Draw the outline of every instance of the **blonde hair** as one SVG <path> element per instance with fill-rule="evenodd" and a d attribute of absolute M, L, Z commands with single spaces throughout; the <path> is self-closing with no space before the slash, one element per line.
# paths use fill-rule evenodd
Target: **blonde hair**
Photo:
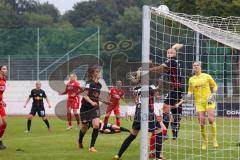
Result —
<path fill-rule="evenodd" d="M 77 77 L 78 78 L 76 73 L 74 72 L 70 74 L 69 77 L 70 79 L 70 76 L 74 76 L 77 81 Z"/>
<path fill-rule="evenodd" d="M 197 63 L 201 66 L 200 67 L 202 66 L 202 62 L 200 61 L 195 61 L 191 64 L 194 65 L 196 63 Z"/>
<path fill-rule="evenodd" d="M 183 47 L 183 44 L 175 43 L 177 44 L 175 44 L 170 48 L 173 49 L 176 51 L 177 51 Z"/>
<path fill-rule="evenodd" d="M 40 81 L 36 81 L 36 84 L 41 84 L 41 82 Z"/>

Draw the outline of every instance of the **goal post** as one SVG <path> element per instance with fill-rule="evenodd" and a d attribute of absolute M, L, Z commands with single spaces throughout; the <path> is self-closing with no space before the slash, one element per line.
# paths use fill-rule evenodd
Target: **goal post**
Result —
<path fill-rule="evenodd" d="M 149 104 L 149 69 L 150 49 L 150 7 L 148 6 L 143 6 L 143 16 L 142 29 L 143 27 L 142 36 L 142 66 L 141 85 L 141 111 L 141 136 L 140 155 L 140 160 L 148 160 L 148 116 L 149 112 L 148 108 Z"/>
<path fill-rule="evenodd" d="M 149 71 L 149 62 L 152 61 L 153 65 L 160 65 L 167 60 L 166 54 L 168 49 L 172 47 L 175 43 L 183 44 L 183 47 L 177 51 L 177 59 L 181 66 L 181 71 L 183 90 L 183 98 L 187 93 L 189 79 L 192 75 L 193 70 L 191 65 L 195 61 L 202 61 L 202 72 L 210 74 L 218 85 L 217 101 L 217 105 L 215 110 L 216 114 L 217 131 L 219 148 L 215 149 L 212 144 L 211 134 L 211 126 L 206 122 L 207 133 L 209 136 L 209 148 L 205 151 L 201 150 L 202 137 L 199 124 L 197 120 L 196 110 L 193 102 L 184 103 L 182 107 L 182 113 L 180 121 L 180 126 L 178 138 L 173 142 L 172 131 L 171 125 L 169 125 L 168 134 L 168 139 L 163 145 L 162 153 L 168 159 L 236 159 L 240 156 L 240 150 L 235 143 L 240 140 L 240 69 L 240 17 L 228 17 L 224 18 L 214 16 L 210 17 L 206 17 L 198 15 L 189 15 L 182 13 L 177 13 L 159 8 L 143 6 L 142 45 L 142 68 L 141 83 L 142 95 L 141 100 L 142 104 L 141 109 L 141 139 L 140 160 L 148 160 L 149 138 L 148 132 L 149 126 L 148 126 L 149 84 L 152 84 L 152 75 Z M 160 81 L 161 90 L 159 90 L 159 97 L 156 101 L 154 107 L 159 109 L 163 106 L 164 98 L 170 89 L 167 77 L 164 74 L 153 77 Z"/>

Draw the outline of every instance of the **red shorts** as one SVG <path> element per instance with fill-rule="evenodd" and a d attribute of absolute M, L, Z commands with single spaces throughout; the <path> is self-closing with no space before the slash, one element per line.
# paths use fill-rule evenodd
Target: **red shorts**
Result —
<path fill-rule="evenodd" d="M 2 117 L 6 117 L 6 113 L 4 107 L 2 106 L 0 106 L 0 116 Z"/>
<path fill-rule="evenodd" d="M 115 115 L 121 114 L 120 113 L 120 106 L 118 105 L 111 105 L 109 106 L 108 107 L 106 113 L 111 113 L 113 110 Z"/>
<path fill-rule="evenodd" d="M 81 98 L 77 97 L 73 99 L 68 99 L 67 103 L 67 107 L 73 109 L 79 109 L 80 103 L 80 99 Z"/>

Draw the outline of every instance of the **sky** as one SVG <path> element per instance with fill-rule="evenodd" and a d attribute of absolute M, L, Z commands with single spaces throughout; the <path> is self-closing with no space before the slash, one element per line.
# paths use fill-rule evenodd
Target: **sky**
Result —
<path fill-rule="evenodd" d="M 61 14 L 63 14 L 65 11 L 70 10 L 71 10 L 74 4 L 78 2 L 87 1 L 85 0 L 39 0 L 39 2 L 47 2 L 47 1 L 52 4 L 53 4 L 57 7 Z"/>

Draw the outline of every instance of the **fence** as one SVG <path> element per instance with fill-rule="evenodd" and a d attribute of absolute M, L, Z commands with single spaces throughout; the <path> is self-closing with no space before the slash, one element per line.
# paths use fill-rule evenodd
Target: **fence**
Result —
<path fill-rule="evenodd" d="M 88 54 L 99 56 L 100 52 L 99 32 L 100 34 L 99 28 L 75 28 L 77 29 L 69 28 L 22 28 L 18 29 L 0 29 L 0 64 L 4 64 L 8 66 L 9 70 L 8 79 L 11 80 L 47 80 L 51 72 L 59 65 L 67 61 L 73 57 L 77 55 L 81 55 Z"/>

